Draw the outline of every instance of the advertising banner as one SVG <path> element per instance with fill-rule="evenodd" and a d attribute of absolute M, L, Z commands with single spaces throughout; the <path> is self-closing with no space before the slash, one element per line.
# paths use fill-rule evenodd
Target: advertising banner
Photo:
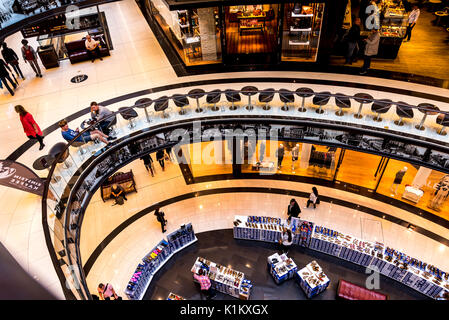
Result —
<path fill-rule="evenodd" d="M 12 161 L 8 160 L 0 160 L 0 185 L 2 185 L 13 188 L 32 193 L 42 196 L 44 187 L 44 181 L 35 174 L 32 170 L 25 166 L 17 162 Z"/>

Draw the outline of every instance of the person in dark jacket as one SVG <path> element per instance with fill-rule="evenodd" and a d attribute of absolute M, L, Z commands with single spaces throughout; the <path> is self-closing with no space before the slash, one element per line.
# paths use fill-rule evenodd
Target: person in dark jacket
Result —
<path fill-rule="evenodd" d="M 160 208 L 156 208 L 154 215 L 156 216 L 157 220 L 161 225 L 162 232 L 164 233 L 166 232 L 166 228 L 165 227 L 167 224 L 167 219 L 166 221 L 164 212 L 160 211 Z"/>
<path fill-rule="evenodd" d="M 346 58 L 345 64 L 351 64 L 357 60 L 357 54 L 359 50 L 360 34 L 361 30 L 360 26 L 361 22 L 359 18 L 356 18 L 353 24 L 349 30 L 347 35 L 346 37 L 347 45 L 347 49 L 345 58 Z"/>
<path fill-rule="evenodd" d="M 19 66 L 19 58 L 16 53 L 12 49 L 8 47 L 5 41 L 2 45 L 3 48 L 2 53 L 3 58 L 7 64 L 11 65 L 12 67 L 15 71 L 18 77 L 20 75 L 23 80 L 25 80 L 25 78 Z"/>
<path fill-rule="evenodd" d="M 9 72 L 12 70 L 8 67 L 8 66 L 3 59 L 0 59 L 0 80 L 5 86 L 8 90 L 12 96 L 14 96 L 14 92 L 10 87 L 6 81 L 7 79 L 12 85 L 15 90 L 17 87 L 16 83 L 11 79 Z"/>
<path fill-rule="evenodd" d="M 298 218 L 301 211 L 299 206 L 295 199 L 291 199 L 290 203 L 288 207 L 288 214 L 291 218 L 292 217 Z"/>
<path fill-rule="evenodd" d="M 121 197 L 125 200 L 127 200 L 126 195 L 126 193 L 123 187 L 117 184 L 113 184 L 113 185 L 111 188 L 111 198 L 116 200 L 117 198 Z"/>
<path fill-rule="evenodd" d="M 153 160 L 150 154 L 148 154 L 143 156 L 140 158 L 144 163 L 144 167 L 145 165 L 146 170 L 151 172 L 152 177 L 154 177 L 155 169 L 154 170 Z"/>
<path fill-rule="evenodd" d="M 162 150 L 157 151 L 156 154 L 156 158 L 157 160 L 160 164 L 163 171 L 165 171 L 165 167 L 164 158 L 165 157 L 164 150 L 160 149 Z"/>

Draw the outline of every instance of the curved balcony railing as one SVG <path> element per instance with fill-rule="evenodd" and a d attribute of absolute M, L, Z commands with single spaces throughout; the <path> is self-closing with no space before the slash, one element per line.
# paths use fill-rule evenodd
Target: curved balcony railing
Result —
<path fill-rule="evenodd" d="M 449 141 L 445 128 L 449 123 L 449 112 L 440 110 L 431 102 L 415 106 L 401 101 L 396 102 L 385 99 L 377 99 L 367 94 L 348 95 L 339 93 L 315 92 L 308 88 L 300 88 L 293 90 L 271 88 L 260 90 L 254 87 L 246 87 L 240 90 L 233 89 L 223 90 L 205 90 L 197 88 L 186 94 L 161 94 L 156 98 L 140 98 L 132 107 L 124 107 L 99 122 L 111 120 L 111 129 L 118 138 L 131 137 L 141 132 L 151 132 L 155 137 L 171 127 L 170 124 L 184 125 L 200 119 L 229 118 L 233 121 L 249 117 L 262 119 L 269 116 L 272 120 L 280 123 L 287 120 L 291 123 L 302 124 L 312 123 L 318 127 L 324 125 L 328 126 L 352 128 L 355 132 L 370 132 L 374 135 L 392 135 L 411 141 L 415 141 L 430 152 L 424 155 L 423 164 L 429 159 L 431 149 L 440 155 L 447 155 L 449 164 Z M 81 131 L 72 141 L 55 145 L 47 159 L 52 164 L 46 181 L 42 203 L 43 225 L 50 253 L 67 299 L 91 299 L 84 276 L 79 251 L 79 234 L 81 217 L 74 218 L 87 203 L 72 202 L 73 194 L 79 192 L 88 175 L 94 175 L 95 171 L 84 173 L 83 171 L 88 162 L 94 159 L 101 159 L 101 155 L 127 142 L 122 140 L 110 147 L 101 142 L 76 142 L 83 134 L 100 126 L 98 121 L 94 121 Z M 435 167 L 449 170 L 445 165 Z M 70 153 L 70 148 L 75 148 L 76 153 Z M 86 191 L 90 186 L 83 186 Z"/>

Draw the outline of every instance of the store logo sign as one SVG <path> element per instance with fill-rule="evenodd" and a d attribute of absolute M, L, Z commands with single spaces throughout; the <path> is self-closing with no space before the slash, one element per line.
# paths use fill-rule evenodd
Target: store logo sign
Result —
<path fill-rule="evenodd" d="M 13 161 L 7 160 L 0 160 L 0 185 L 2 185 L 13 188 L 43 196 L 44 183 L 42 179 L 37 176 L 34 172 L 27 167 L 19 163 Z"/>

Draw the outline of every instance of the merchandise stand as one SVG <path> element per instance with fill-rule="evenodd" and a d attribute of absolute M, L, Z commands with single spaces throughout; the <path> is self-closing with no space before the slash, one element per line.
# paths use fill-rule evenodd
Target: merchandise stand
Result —
<path fill-rule="evenodd" d="M 313 261 L 305 267 L 296 273 L 296 278 L 300 286 L 304 291 L 307 297 L 311 298 L 319 294 L 325 290 L 329 286 L 330 282 L 329 278 L 327 276 L 323 271 L 316 261 Z"/>
<path fill-rule="evenodd" d="M 195 262 L 191 270 L 192 274 L 197 274 L 199 269 L 202 267 L 210 279 L 212 288 L 218 291 L 242 300 L 249 300 L 252 289 L 252 285 L 251 281 L 245 278 L 244 273 L 228 268 L 216 263 L 200 257 L 198 257 Z"/>
<path fill-rule="evenodd" d="M 191 223 L 180 227 L 181 228 L 167 236 L 167 241 L 163 239 L 159 243 L 159 244 L 144 257 L 137 267 L 131 279 L 128 283 L 125 293 L 130 300 L 141 300 L 146 292 L 154 276 L 165 264 L 169 259 L 177 253 L 198 240 L 195 235 Z"/>
<path fill-rule="evenodd" d="M 431 298 L 436 299 L 443 296 L 445 292 L 449 292 L 449 273 L 445 272 L 434 266 L 404 254 L 379 242 L 366 241 L 305 221 L 293 218 L 291 227 L 295 226 L 294 239 L 294 244 L 296 244 L 298 229 L 303 230 L 299 237 L 301 241 L 299 244 L 314 250 L 329 254 L 362 266 L 369 268 L 406 285 Z M 282 226 L 287 226 L 286 221 L 279 218 L 244 216 L 235 216 L 234 225 L 234 238 L 239 239 L 256 240 L 260 241 L 275 242 L 280 238 L 281 231 L 267 230 L 265 221 L 280 221 L 277 230 Z M 275 236 L 271 235 L 267 237 L 266 233 L 275 232 Z"/>
<path fill-rule="evenodd" d="M 270 273 L 273 277 L 274 281 L 279 284 L 289 279 L 293 278 L 298 269 L 294 261 L 285 254 L 280 255 L 276 253 L 268 257 L 267 261 Z"/>

